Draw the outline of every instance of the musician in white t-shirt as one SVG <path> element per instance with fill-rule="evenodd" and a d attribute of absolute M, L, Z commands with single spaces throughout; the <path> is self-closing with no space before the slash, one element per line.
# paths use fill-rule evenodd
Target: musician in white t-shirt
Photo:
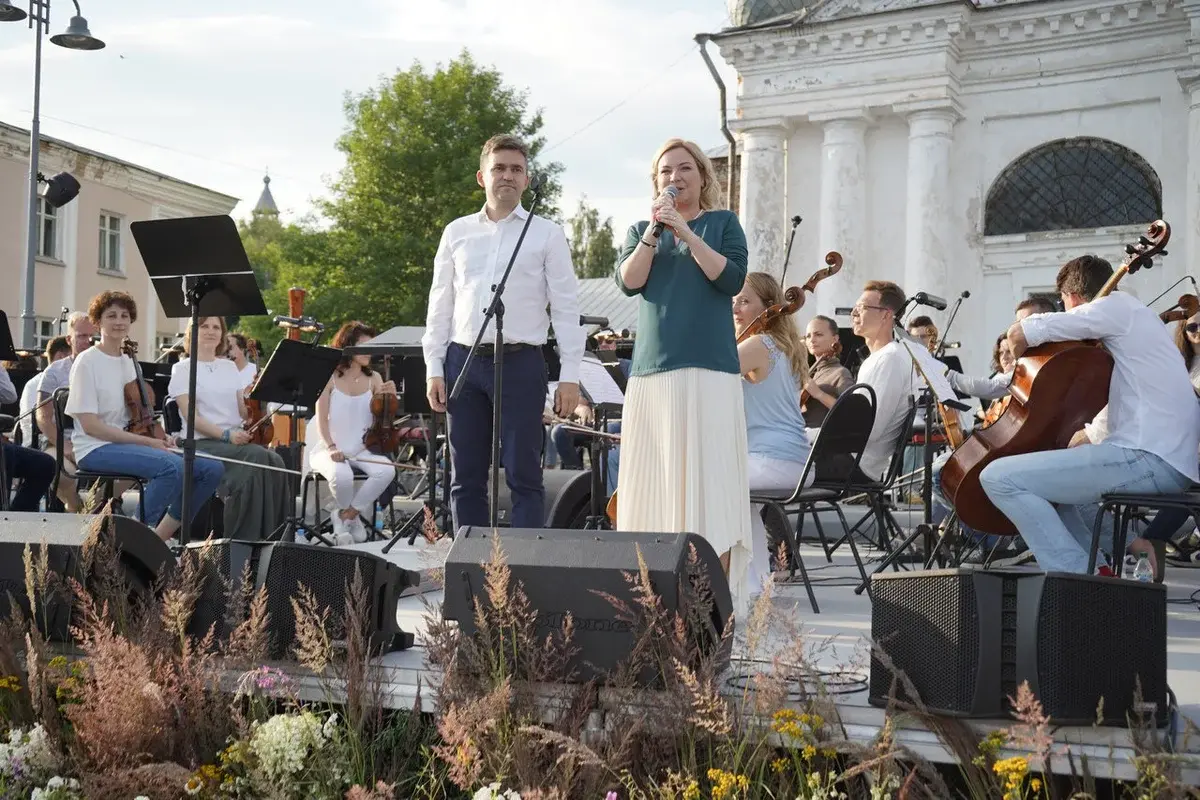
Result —
<path fill-rule="evenodd" d="M 224 356 L 236 365 L 241 380 L 244 388 L 252 385 L 258 373 L 259 366 L 249 359 L 252 347 L 251 342 L 245 335 L 237 332 L 228 332 L 224 338 Z"/>
<path fill-rule="evenodd" d="M 76 463 L 83 470 L 131 475 L 146 479 L 144 524 L 155 526 L 159 537 L 167 541 L 179 528 L 182 511 L 183 458 L 171 450 L 172 442 L 125 431 L 131 417 L 125 402 L 124 387 L 136 378 L 134 362 L 121 348 L 137 318 L 137 305 L 129 293 L 106 291 L 95 297 L 89 305 L 88 317 L 100 330 L 100 343 L 76 356 L 71 369 L 66 413 L 75 419 L 72 441 Z M 215 492 L 224 471 L 219 462 L 196 459 L 193 470 L 192 512 L 193 516 Z"/>
<path fill-rule="evenodd" d="M 291 496 L 287 474 L 276 470 L 285 468 L 282 457 L 272 450 L 252 443 L 244 427 L 246 412 L 243 394 L 243 379 L 234 361 L 223 357 L 227 340 L 224 319 L 216 316 L 200 319 L 198 334 L 195 431 L 197 451 L 243 463 L 224 462 L 224 477 L 218 490 L 224 501 L 224 536 L 235 539 L 254 540 L 267 538 L 287 520 Z M 190 400 L 189 387 L 191 323 L 183 341 L 186 356 L 173 366 L 168 394 L 176 399 L 185 428 Z"/>

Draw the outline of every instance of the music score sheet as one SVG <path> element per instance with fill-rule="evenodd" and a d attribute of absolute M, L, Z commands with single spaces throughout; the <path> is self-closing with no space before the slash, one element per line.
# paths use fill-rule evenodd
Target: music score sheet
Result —
<path fill-rule="evenodd" d="M 936 359 L 924 344 L 901 335 L 898 339 L 899 344 L 906 348 L 912 359 L 919 365 L 934 393 L 937 402 L 959 410 L 967 410 L 967 406 L 958 398 L 945 373 L 946 365 Z"/>

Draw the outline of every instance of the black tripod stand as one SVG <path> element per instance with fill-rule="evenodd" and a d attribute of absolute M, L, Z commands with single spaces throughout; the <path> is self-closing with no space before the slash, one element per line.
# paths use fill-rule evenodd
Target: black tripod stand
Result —
<path fill-rule="evenodd" d="M 494 393 L 492 431 L 491 470 L 490 527 L 497 528 L 499 520 L 499 473 L 503 386 L 504 345 L 503 330 L 505 310 L 503 300 L 503 293 L 509 277 L 541 198 L 541 180 L 535 173 L 530 183 L 534 196 L 519 237 L 500 281 L 492 287 L 493 299 L 485 313 L 483 322 L 448 398 L 456 399 L 460 396 L 472 363 L 480 349 L 490 321 L 495 319 L 494 370 Z"/>

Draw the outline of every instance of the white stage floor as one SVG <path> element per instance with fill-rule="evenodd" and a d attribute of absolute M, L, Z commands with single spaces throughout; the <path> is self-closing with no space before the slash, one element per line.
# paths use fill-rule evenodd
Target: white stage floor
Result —
<path fill-rule="evenodd" d="M 833 565 L 827 565 L 820 548 L 806 546 L 802 552 L 814 583 L 821 614 L 813 614 L 802 584 L 779 584 L 772 602 L 779 622 L 791 621 L 787 628 L 803 630 L 815 667 L 833 669 L 849 667 L 862 675 L 861 690 L 837 695 L 835 704 L 850 738 L 863 744 L 870 744 L 885 724 L 885 711 L 867 703 L 868 647 L 871 625 L 870 599 L 852 593 L 856 572 L 848 555 L 835 554 Z M 1200 611 L 1189 597 L 1200 588 L 1200 571 L 1172 567 L 1168 572 L 1168 680 L 1177 697 L 1181 716 L 1200 726 Z M 426 665 L 423 639 L 428 615 L 440 615 L 442 592 L 436 589 L 421 595 L 401 598 L 396 617 L 402 629 L 416 634 L 416 647 L 382 656 L 388 704 L 395 708 L 411 708 L 420 687 L 422 707 L 428 711 L 435 701 L 428 686 L 439 677 Z M 1086 753 L 1094 775 L 1130 778 L 1134 775 L 1131 759 L 1133 755 L 1128 730 L 1108 727 L 1061 727 L 1054 730 L 1057 743 L 1068 746 L 1076 759 Z M 427 571 L 439 569 L 451 544 L 445 540 L 432 547 L 421 539 L 411 548 L 404 539 L 383 557 L 408 569 Z M 955 760 L 931 732 L 906 720 L 898 734 L 900 744 L 937 763 Z M 1189 736 L 1181 719 L 1175 741 L 1177 750 L 1200 755 L 1200 736 Z M 999 720 L 970 722 L 982 734 L 1010 723 Z M 382 541 L 352 548 L 379 554 Z M 1196 768 L 1189 771 L 1190 783 L 1200 784 L 1200 757 Z M 1056 760 L 1055 771 L 1070 772 L 1065 756 Z M 738 648 L 736 644 L 731 674 L 738 673 Z"/>

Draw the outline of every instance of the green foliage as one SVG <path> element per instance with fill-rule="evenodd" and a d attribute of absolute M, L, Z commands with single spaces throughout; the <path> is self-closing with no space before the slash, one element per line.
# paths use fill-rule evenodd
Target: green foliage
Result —
<path fill-rule="evenodd" d="M 612 218 L 608 217 L 601 222 L 598 210 L 589 206 L 585 195 L 580 201 L 576 214 L 568 221 L 569 236 L 572 258 L 576 273 L 581 278 L 598 278 L 611 276 L 614 270 L 618 253 L 615 242 Z"/>

